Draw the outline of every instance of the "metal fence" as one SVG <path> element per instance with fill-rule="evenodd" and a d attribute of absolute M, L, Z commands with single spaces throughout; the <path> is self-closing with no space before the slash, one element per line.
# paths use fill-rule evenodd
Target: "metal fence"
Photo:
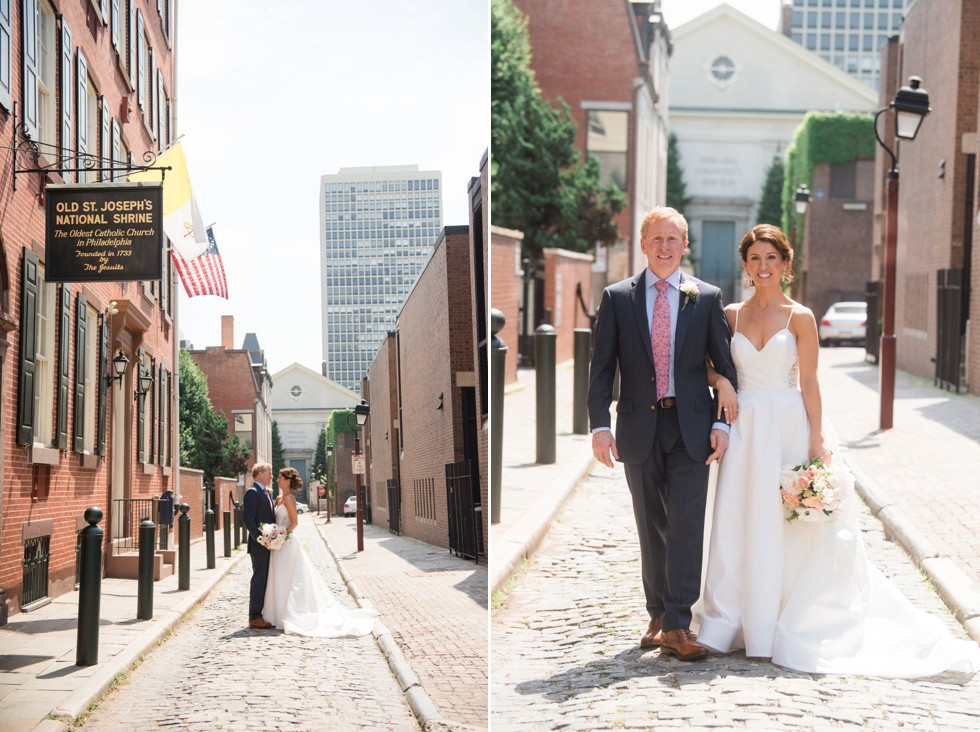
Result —
<path fill-rule="evenodd" d="M 50 536 L 42 536 L 28 539 L 24 543 L 23 574 L 23 591 L 21 604 L 22 608 L 48 596 L 48 574 L 50 554 Z"/>
<path fill-rule="evenodd" d="M 139 545 L 139 526 L 142 521 L 148 519 L 156 523 L 158 512 L 158 497 L 146 498 L 114 499 L 112 523 L 113 536 L 112 545 L 114 554 L 138 551 Z"/>
<path fill-rule="evenodd" d="M 962 305 L 963 269 L 947 269 L 937 271 L 937 350 L 935 379 L 938 386 L 959 392 L 961 381 L 962 349 Z"/>
<path fill-rule="evenodd" d="M 478 476 L 474 473 L 472 460 L 465 460 L 460 462 L 445 464 L 446 476 L 450 551 L 462 557 L 478 560 L 483 551 L 482 514 Z"/>
<path fill-rule="evenodd" d="M 390 533 L 395 534 L 402 534 L 400 517 L 401 501 L 400 483 L 398 479 L 390 479 L 386 481 L 387 487 L 387 498 L 389 529 Z"/>

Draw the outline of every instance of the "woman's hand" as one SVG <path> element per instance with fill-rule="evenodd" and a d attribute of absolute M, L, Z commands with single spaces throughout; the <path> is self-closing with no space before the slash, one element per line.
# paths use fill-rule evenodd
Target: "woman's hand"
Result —
<path fill-rule="evenodd" d="M 810 439 L 809 452 L 809 456 L 811 460 L 820 457 L 825 467 L 829 466 L 833 455 L 832 451 L 827 447 L 822 436 L 818 436 Z"/>
<path fill-rule="evenodd" d="M 728 379 L 720 375 L 718 375 L 715 381 L 714 388 L 718 396 L 718 409 L 717 420 L 725 422 L 730 425 L 734 422 L 737 416 L 738 407 L 736 391 Z"/>

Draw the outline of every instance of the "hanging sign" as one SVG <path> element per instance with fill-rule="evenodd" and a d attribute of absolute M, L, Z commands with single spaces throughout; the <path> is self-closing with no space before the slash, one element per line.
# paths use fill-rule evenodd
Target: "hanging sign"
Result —
<path fill-rule="evenodd" d="M 359 455 L 352 455 L 352 473 L 363 475 L 365 474 L 365 459 L 363 454 Z"/>
<path fill-rule="evenodd" d="M 162 278 L 163 225 L 162 182 L 149 183 L 106 183 L 67 185 L 49 185 L 45 188 L 46 210 L 46 282 L 80 282 L 158 280 Z"/>

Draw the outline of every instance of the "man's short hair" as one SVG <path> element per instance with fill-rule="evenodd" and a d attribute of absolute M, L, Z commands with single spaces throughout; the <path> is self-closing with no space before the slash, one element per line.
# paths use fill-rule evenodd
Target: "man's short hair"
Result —
<path fill-rule="evenodd" d="M 257 478 L 259 474 L 267 470 L 271 471 L 272 467 L 270 463 L 258 463 L 253 466 L 252 473 L 253 480 Z"/>

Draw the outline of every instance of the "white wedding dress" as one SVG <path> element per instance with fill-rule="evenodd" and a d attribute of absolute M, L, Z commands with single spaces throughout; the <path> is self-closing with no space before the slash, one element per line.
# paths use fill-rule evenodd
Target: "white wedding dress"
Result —
<path fill-rule="evenodd" d="M 280 549 L 272 551 L 262 617 L 277 628 L 291 634 L 322 637 L 357 636 L 371 632 L 377 616 L 373 610 L 350 610 L 338 603 L 319 575 L 306 554 L 298 537 L 292 535 Z M 275 508 L 276 524 L 283 529 L 290 524 L 286 507 L 281 504 Z"/>
<path fill-rule="evenodd" d="M 930 676 L 949 670 L 967 672 L 980 671 L 980 647 L 975 642 L 955 639 L 940 620 L 918 609 L 867 560 L 856 516 L 857 495 L 851 490 L 834 521 L 817 523 L 785 522 L 779 487 L 780 470 L 808 459 L 809 426 L 800 389 L 796 340 L 787 325 L 758 350 L 736 327 L 736 331 L 730 345 L 738 376 L 738 416 L 732 427 L 729 447 L 720 465 L 708 555 L 699 642 L 722 653 L 743 647 L 747 657 L 771 658 L 775 664 L 800 671 L 905 678 Z M 834 458 L 831 470 L 847 470 Z"/>

